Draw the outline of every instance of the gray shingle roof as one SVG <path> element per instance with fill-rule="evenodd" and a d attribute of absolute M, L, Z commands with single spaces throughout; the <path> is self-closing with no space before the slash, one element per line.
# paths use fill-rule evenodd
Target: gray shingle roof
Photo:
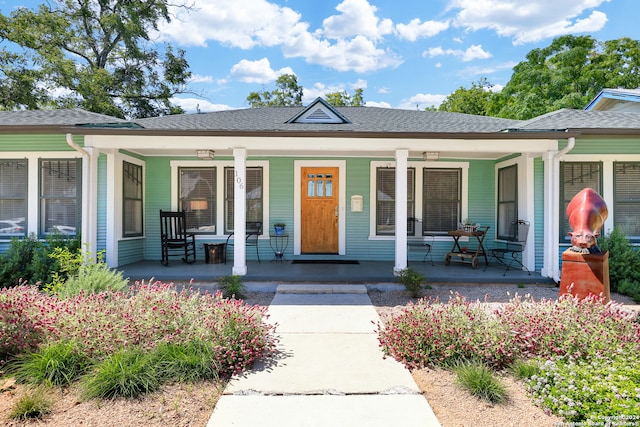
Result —
<path fill-rule="evenodd" d="M 68 126 L 91 123 L 98 123 L 102 124 L 111 123 L 126 123 L 126 121 L 121 119 L 101 114 L 89 112 L 81 109 L 62 109 L 58 110 L 34 110 L 12 111 L 0 111 L 0 126 Z"/>
<path fill-rule="evenodd" d="M 231 110 L 199 114 L 190 114 L 158 117 L 134 120 L 135 122 L 146 129 L 163 130 L 202 130 L 263 132 L 268 131 L 333 131 L 356 132 L 394 132 L 471 133 L 498 132 L 506 128 L 516 127 L 520 121 L 455 113 L 377 108 L 371 107 L 339 107 L 335 109 L 352 123 L 340 124 L 286 123 L 300 112 L 304 107 L 266 107 L 237 110 Z"/>
<path fill-rule="evenodd" d="M 561 109 L 520 123 L 517 130 L 529 131 L 538 130 L 559 130 L 563 129 L 576 130 L 603 130 L 607 129 L 630 130 L 636 130 L 640 132 L 640 114 L 632 112 L 592 111 L 565 109 Z"/>

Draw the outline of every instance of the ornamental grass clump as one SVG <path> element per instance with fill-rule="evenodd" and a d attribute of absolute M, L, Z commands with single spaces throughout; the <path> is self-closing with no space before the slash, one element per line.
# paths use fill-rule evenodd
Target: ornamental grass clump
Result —
<path fill-rule="evenodd" d="M 492 403 L 503 403 L 507 400 L 508 394 L 507 390 L 500 380 L 492 370 L 483 364 L 471 361 L 463 361 L 454 364 L 452 368 L 456 376 L 457 383 L 467 390 L 473 395 L 482 400 Z"/>

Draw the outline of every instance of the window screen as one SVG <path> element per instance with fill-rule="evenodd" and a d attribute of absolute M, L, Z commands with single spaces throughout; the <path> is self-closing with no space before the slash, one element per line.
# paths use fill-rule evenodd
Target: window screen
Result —
<path fill-rule="evenodd" d="M 81 163 L 80 159 L 62 160 L 40 160 L 40 231 L 45 234 L 56 233 L 75 235 L 80 227 L 81 191 Z"/>
<path fill-rule="evenodd" d="M 432 233 L 445 232 L 457 229 L 457 225 L 460 221 L 461 211 L 461 169 L 453 169 L 425 168 L 423 172 L 423 233 L 434 232 Z"/>
<path fill-rule="evenodd" d="M 498 174 L 498 190 L 497 223 L 497 235 L 498 239 L 511 240 L 516 240 L 517 236 L 516 230 L 516 226 L 518 218 L 517 201 L 517 164 L 509 167 L 499 169 Z"/>
<path fill-rule="evenodd" d="M 640 162 L 615 162 L 614 165 L 614 222 L 630 240 L 640 240 Z"/>
<path fill-rule="evenodd" d="M 263 169 L 260 167 L 248 167 L 246 170 L 246 222 L 263 222 Z M 235 179 L 234 168 L 225 168 L 225 233 L 229 233 L 233 231 L 234 227 L 234 197 Z"/>
<path fill-rule="evenodd" d="M 142 166 L 124 161 L 123 164 L 123 237 L 139 236 L 143 234 L 143 185 Z"/>
<path fill-rule="evenodd" d="M 376 173 L 376 235 L 395 235 L 395 190 L 395 168 L 377 168 Z M 415 169 L 409 168 L 407 171 L 407 235 L 414 235 L 415 231 L 415 221 L 411 220 L 415 215 Z"/>
<path fill-rule="evenodd" d="M 566 214 L 566 209 L 572 198 L 579 192 L 585 188 L 592 188 L 602 196 L 602 162 L 560 162 L 560 194 L 561 200 L 560 223 L 560 242 L 570 242 L 568 232 L 571 231 Z"/>
<path fill-rule="evenodd" d="M 196 168 L 181 167 L 179 170 L 179 210 L 185 212 L 187 230 L 194 233 L 213 234 L 216 232 L 216 220 L 217 216 L 216 195 L 216 167 Z"/>
<path fill-rule="evenodd" d="M 4 160 L 0 159 L 0 239 L 7 238 L 14 236 L 24 236 L 26 233 L 27 199 L 27 160 Z"/>

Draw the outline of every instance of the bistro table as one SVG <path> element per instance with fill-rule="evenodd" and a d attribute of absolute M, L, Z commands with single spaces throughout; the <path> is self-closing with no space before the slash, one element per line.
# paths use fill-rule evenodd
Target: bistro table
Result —
<path fill-rule="evenodd" d="M 452 257 L 458 257 L 460 262 L 470 262 L 473 269 L 477 268 L 479 262 L 477 257 L 483 256 L 485 260 L 485 263 L 488 267 L 488 259 L 483 245 L 489 226 L 482 226 L 473 231 L 457 230 L 449 231 L 448 235 L 453 237 L 453 245 L 451 250 L 445 257 L 445 265 L 449 265 L 451 261 Z M 477 247 L 474 249 L 469 249 L 459 244 L 459 239 L 462 237 L 468 237 L 470 241 L 474 237 L 477 242 Z"/>
<path fill-rule="evenodd" d="M 285 260 L 284 253 L 288 246 L 289 235 L 286 233 L 270 233 L 270 245 L 274 253 L 274 257 L 272 262 L 277 261 L 283 262 Z"/>

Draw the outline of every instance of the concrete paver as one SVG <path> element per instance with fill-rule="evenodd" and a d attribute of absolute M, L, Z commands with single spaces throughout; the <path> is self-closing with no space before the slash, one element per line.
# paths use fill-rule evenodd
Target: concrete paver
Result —
<path fill-rule="evenodd" d="M 236 426 L 342 426 L 359 427 L 396 426 L 440 426 L 427 402 L 421 394 L 409 371 L 393 359 L 384 357 L 378 345 L 375 325 L 379 320 L 363 285 L 352 285 L 349 291 L 341 285 L 341 293 L 333 293 L 331 284 L 323 287 L 320 293 L 312 293 L 316 288 L 307 289 L 304 285 L 280 285 L 269 309 L 269 322 L 276 324 L 280 339 L 278 356 L 271 360 L 259 362 L 251 371 L 232 379 L 217 404 L 207 427 Z"/>

